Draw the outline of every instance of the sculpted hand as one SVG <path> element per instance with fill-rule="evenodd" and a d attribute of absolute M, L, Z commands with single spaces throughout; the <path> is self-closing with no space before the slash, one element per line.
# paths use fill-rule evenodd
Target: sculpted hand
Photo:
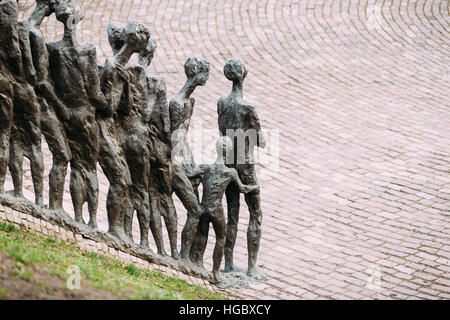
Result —
<path fill-rule="evenodd" d="M 257 185 L 247 185 L 249 186 L 245 186 L 244 193 L 259 193 L 260 191 L 260 187 Z"/>

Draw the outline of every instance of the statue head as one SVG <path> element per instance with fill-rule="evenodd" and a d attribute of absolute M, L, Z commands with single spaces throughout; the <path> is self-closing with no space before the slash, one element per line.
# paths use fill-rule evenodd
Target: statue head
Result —
<path fill-rule="evenodd" d="M 56 1 L 55 10 L 56 19 L 61 22 L 66 26 L 70 28 L 74 27 L 84 18 L 82 9 L 80 5 L 76 2 L 72 0 L 60 0 Z"/>
<path fill-rule="evenodd" d="M 192 58 L 188 58 L 184 66 L 187 78 L 191 80 L 195 83 L 200 86 L 204 86 L 209 77 L 210 65 L 206 59 L 194 57 Z"/>
<path fill-rule="evenodd" d="M 151 34 L 147 27 L 141 23 L 137 22 L 129 22 L 125 27 L 123 31 L 123 35 L 124 41 L 127 46 L 127 48 L 134 52 L 139 52 L 145 49 L 149 41 Z"/>
<path fill-rule="evenodd" d="M 18 21 L 18 1 L 16 0 L 0 0 L 0 25 L 15 25 Z"/>
<path fill-rule="evenodd" d="M 216 151 L 218 156 L 222 155 L 225 158 L 229 155 L 233 148 L 232 141 L 230 137 L 226 136 L 222 136 L 217 140 L 216 145 Z"/>
<path fill-rule="evenodd" d="M 110 23 L 107 28 L 108 40 L 113 51 L 114 55 L 118 53 L 125 43 L 124 36 L 124 27 L 121 26 L 116 24 Z"/>
<path fill-rule="evenodd" d="M 228 60 L 225 65 L 224 68 L 224 74 L 228 80 L 235 82 L 240 82 L 244 81 L 244 80 L 247 75 L 247 71 L 244 65 L 240 59 L 236 58 L 231 58 L 233 59 Z"/>
<path fill-rule="evenodd" d="M 44 9 L 47 17 L 48 16 L 51 15 L 54 11 L 55 13 L 55 8 L 57 4 L 58 3 L 62 1 L 58 0 L 36 0 L 37 5 L 36 8 L 39 9 Z"/>
<path fill-rule="evenodd" d="M 139 53 L 139 64 L 144 67 L 147 68 L 150 64 L 154 56 L 154 53 L 157 47 L 157 44 L 155 40 L 151 39 L 149 39 L 148 43 L 145 49 L 140 52 Z"/>

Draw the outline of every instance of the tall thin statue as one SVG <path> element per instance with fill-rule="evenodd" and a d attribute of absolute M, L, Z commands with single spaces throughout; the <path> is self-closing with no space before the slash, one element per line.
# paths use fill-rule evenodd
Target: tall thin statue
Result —
<path fill-rule="evenodd" d="M 202 200 L 201 204 L 204 212 L 201 218 L 197 236 L 192 247 L 192 256 L 196 265 L 203 268 L 203 257 L 207 244 L 210 223 L 212 224 L 216 235 L 216 242 L 213 254 L 213 277 L 216 282 L 220 282 L 219 271 L 223 256 L 226 239 L 226 220 L 222 204 L 222 200 L 227 186 L 232 182 L 236 185 L 239 192 L 248 194 L 260 191 L 258 185 L 244 185 L 241 181 L 236 170 L 225 165 L 226 158 L 229 153 L 233 151 L 231 139 L 227 136 L 223 136 L 217 140 L 216 146 L 217 156 L 215 163 L 211 165 L 200 165 L 190 172 L 190 177 L 201 176 L 202 180 L 203 190 Z"/>
<path fill-rule="evenodd" d="M 177 217 L 175 208 L 172 197 L 171 176 L 172 167 L 171 156 L 171 139 L 169 109 L 167 98 L 167 93 L 166 84 L 163 78 L 151 75 L 146 71 L 146 100 L 148 104 L 152 105 L 152 110 L 148 126 L 148 144 L 150 155 L 150 161 L 151 165 L 149 183 L 150 205 L 151 210 L 150 221 L 150 225 L 157 249 L 159 254 L 166 255 L 164 247 L 162 230 L 161 215 L 163 216 L 167 230 L 169 239 L 172 257 L 178 260 L 179 256 L 177 248 Z M 146 70 L 152 61 L 157 45 L 151 38 L 145 50 L 139 53 L 139 64 Z"/>
<path fill-rule="evenodd" d="M 233 82 L 232 92 L 228 96 L 220 98 L 218 102 L 218 121 L 220 134 L 231 138 L 233 142 L 233 151 L 227 159 L 227 165 L 236 169 L 242 182 L 249 185 L 258 185 L 256 174 L 254 158 L 254 146 L 265 148 L 265 142 L 256 110 L 252 105 L 243 100 L 243 83 L 248 71 L 240 59 L 231 59 L 224 65 L 224 73 L 227 79 Z M 256 276 L 256 265 L 261 236 L 262 213 L 259 192 L 245 194 L 245 198 L 250 214 L 250 219 L 247 231 L 248 263 L 248 276 Z M 227 186 L 226 194 L 228 214 L 227 231 L 227 238 L 225 248 L 225 272 L 238 270 L 233 263 L 233 252 L 236 239 L 239 215 L 240 197 L 240 192 L 237 186 L 233 183 Z"/>
<path fill-rule="evenodd" d="M 96 228 L 97 224 L 96 218 L 98 203 L 98 182 L 96 168 L 99 152 L 99 133 L 97 123 L 95 118 L 96 110 L 104 110 L 106 106 L 106 100 L 100 89 L 100 84 L 96 59 L 96 48 L 91 44 L 79 44 L 77 37 L 77 25 L 83 18 L 81 6 L 72 0 L 60 0 L 55 7 L 56 20 L 64 24 L 64 34 L 62 40 L 48 44 L 50 60 L 50 73 L 54 84 L 55 92 L 66 108 L 68 113 L 67 119 L 63 120 L 64 126 L 72 155 L 70 162 L 71 169 L 70 182 L 70 191 L 75 214 L 75 220 L 80 223 L 84 223 L 82 212 L 83 204 L 87 201 L 89 214 L 89 226 Z"/>
<path fill-rule="evenodd" d="M 191 95 L 198 86 L 204 86 L 209 77 L 210 64 L 207 60 L 200 58 L 188 58 L 185 64 L 185 72 L 187 79 L 184 86 L 179 92 L 170 102 L 169 106 L 171 126 L 172 142 L 172 154 L 173 166 L 172 187 L 177 196 L 179 197 L 187 211 L 187 219 L 182 232 L 181 249 L 181 258 L 185 266 L 192 264 L 189 257 L 190 252 L 200 217 L 203 211 L 201 207 L 196 193 L 189 179 L 185 173 L 194 168 L 194 159 L 187 140 L 187 135 L 193 111 L 195 100 Z"/>
<path fill-rule="evenodd" d="M 39 28 L 44 18 L 54 13 L 56 4 L 60 2 L 59 0 L 37 0 L 37 4 L 29 19 L 23 22 L 23 28 L 27 30 L 30 44 L 31 54 L 33 65 L 36 71 L 37 81 L 36 94 L 37 94 L 41 112 L 41 122 L 42 132 L 45 137 L 50 150 L 53 156 L 53 165 L 49 175 L 49 209 L 62 210 L 65 177 L 66 177 L 68 164 L 71 158 L 71 153 L 63 125 L 59 119 L 68 120 L 69 116 L 68 110 L 55 94 L 53 84 L 50 78 L 49 71 L 49 56 L 43 33 Z"/>
<path fill-rule="evenodd" d="M 133 54 L 140 51 L 148 42 L 150 34 L 146 27 L 139 23 L 135 22 L 130 22 L 123 30 L 123 46 L 118 50 L 115 41 L 110 41 L 114 51 L 114 55 L 105 62 L 101 72 L 101 88 L 107 100 L 107 109 L 103 112 L 98 113 L 98 122 L 100 130 L 100 164 L 110 184 L 107 199 L 107 209 L 109 228 L 109 233 L 122 239 L 127 240 L 124 230 L 124 216 L 129 194 L 129 189 L 132 184 L 131 174 L 121 144 L 118 129 L 119 124 L 115 120 L 119 106 L 123 103 L 129 105 L 133 105 L 133 94 L 130 88 L 130 75 L 125 66 Z M 146 244 L 145 240 L 141 238 L 141 243 Z M 110 32 L 114 29 L 109 27 Z"/>
<path fill-rule="evenodd" d="M 23 73 L 21 55 L 17 30 L 18 14 L 17 0 L 2 0 L 0 3 L 0 26 L 3 31 L 0 34 L 0 48 L 8 48 L 8 50 L 0 50 L 0 194 L 4 193 L 4 188 L 5 178 L 9 161 L 10 149 L 10 142 L 11 130 L 13 122 L 13 104 L 15 87 L 16 79 L 20 79 Z"/>
<path fill-rule="evenodd" d="M 145 247 L 149 247 L 148 238 L 150 219 L 149 180 L 150 174 L 150 156 L 147 142 L 148 138 L 148 125 L 154 105 L 148 103 L 146 96 L 146 92 L 147 82 L 145 70 L 141 65 L 137 64 L 130 67 L 126 70 L 129 74 L 128 89 L 129 91 L 128 96 L 133 99 L 122 99 L 117 111 L 117 115 L 116 122 L 118 126 L 119 139 L 130 171 L 131 183 L 129 189 L 124 221 L 128 237 L 132 238 L 131 231 L 133 212 L 137 212 L 140 229 L 140 244 Z M 129 26 L 124 31 L 124 46 L 139 52 L 145 49 L 149 41 L 150 33 L 144 26 L 140 26 L 132 33 L 128 32 Z M 117 56 L 121 54 L 122 50 L 120 50 Z"/>
<path fill-rule="evenodd" d="M 16 197 L 23 197 L 22 183 L 23 181 L 23 158 L 26 157 L 30 160 L 30 164 L 35 196 L 35 203 L 38 205 L 43 205 L 43 180 L 44 170 L 43 157 L 41 147 L 41 109 L 35 92 L 35 88 L 39 82 L 37 73 L 34 65 L 32 51 L 30 41 L 30 30 L 28 21 L 22 21 L 17 24 L 18 39 L 20 46 L 22 61 L 22 73 L 13 83 L 14 92 L 13 121 L 10 142 L 10 152 L 9 167 L 14 185 L 14 193 Z"/>

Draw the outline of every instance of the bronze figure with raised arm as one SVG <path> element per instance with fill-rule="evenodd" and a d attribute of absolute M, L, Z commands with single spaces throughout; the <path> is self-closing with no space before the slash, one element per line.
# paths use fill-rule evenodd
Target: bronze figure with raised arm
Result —
<path fill-rule="evenodd" d="M 37 4 L 28 20 L 23 22 L 22 26 L 23 30 L 27 32 L 30 45 L 30 53 L 36 74 L 37 80 L 36 92 L 41 111 L 41 127 L 49 148 L 53 156 L 53 165 L 49 175 L 49 209 L 62 210 L 65 177 L 66 177 L 68 164 L 71 158 L 71 154 L 65 131 L 62 123 L 60 119 L 67 121 L 69 117 L 68 111 L 65 106 L 56 95 L 54 91 L 54 86 L 51 80 L 49 72 L 50 65 L 48 51 L 43 34 L 40 27 L 44 18 L 49 16 L 55 12 L 55 6 L 63 0 L 36 0 Z"/>
<path fill-rule="evenodd" d="M 134 104 L 130 81 L 130 74 L 125 67 L 133 54 L 142 50 L 147 45 L 150 35 L 148 28 L 137 22 L 131 22 L 122 30 L 122 39 L 119 31 L 110 34 L 110 42 L 115 53 L 105 63 L 100 74 L 101 88 L 107 100 L 107 109 L 98 113 L 97 117 L 100 130 L 100 164 L 110 184 L 106 203 L 109 227 L 109 233 L 127 241 L 124 230 L 124 222 L 125 212 L 129 199 L 129 192 L 132 185 L 132 178 L 122 146 L 119 118 L 121 117 L 121 112 L 126 110 Z M 148 240 L 141 238 L 141 244 L 148 245 Z M 122 48 L 118 48 L 119 41 L 123 41 Z M 109 32 L 113 31 L 118 28 L 109 27 Z M 128 107 L 119 110 L 120 105 Z"/>
<path fill-rule="evenodd" d="M 136 64 L 126 68 L 129 74 L 128 91 L 127 97 L 132 97 L 129 99 L 122 99 L 117 110 L 117 116 L 116 120 L 120 143 L 130 172 L 131 182 L 128 192 L 128 198 L 124 217 L 125 229 L 126 233 L 131 240 L 132 238 L 131 230 L 133 214 L 136 210 L 140 228 L 140 245 L 148 247 L 148 236 L 150 220 L 149 182 L 150 172 L 150 157 L 147 143 L 148 139 L 148 124 L 153 109 L 153 105 L 147 102 L 146 78 L 145 69 L 141 66 Z M 145 49 L 149 40 L 150 32 L 142 25 L 136 25 L 133 32 L 130 33 L 133 24 L 129 24 L 124 30 L 124 42 L 127 47 L 134 50 L 141 51 Z M 117 55 L 118 56 L 123 52 L 122 48 Z"/>
<path fill-rule="evenodd" d="M 209 62 L 201 58 L 188 58 L 185 64 L 185 72 L 187 79 L 184 86 L 179 92 L 170 102 L 169 106 L 172 138 L 172 158 L 173 164 L 172 187 L 177 196 L 179 197 L 187 211 L 187 219 L 182 232 L 181 249 L 181 257 L 185 266 L 192 264 L 189 258 L 189 254 L 202 211 L 197 195 L 186 173 L 194 167 L 194 159 L 187 140 L 187 135 L 193 111 L 195 100 L 191 95 L 198 86 L 204 86 L 209 77 L 209 73 L 210 67 Z"/>

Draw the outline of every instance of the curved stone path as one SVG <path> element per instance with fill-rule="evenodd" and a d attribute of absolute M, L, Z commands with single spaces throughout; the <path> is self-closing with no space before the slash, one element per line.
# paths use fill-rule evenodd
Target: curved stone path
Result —
<path fill-rule="evenodd" d="M 150 70 L 166 79 L 170 98 L 184 83 L 183 64 L 187 57 L 194 55 L 203 56 L 211 62 L 211 75 L 207 85 L 195 91 L 196 105 L 193 117 L 192 142 L 197 162 L 212 161 L 217 128 L 216 101 L 230 91 L 230 83 L 223 77 L 222 68 L 228 57 L 239 56 L 250 70 L 245 85 L 245 98 L 257 107 L 263 126 L 268 134 L 269 148 L 259 154 L 259 176 L 262 192 L 264 219 L 259 264 L 269 277 L 268 282 L 258 283 L 236 293 L 243 298 L 306 299 L 408 299 L 450 299 L 450 65 L 449 0 L 304 0 L 226 0 L 159 0 L 83 0 L 85 18 L 80 27 L 80 40 L 97 45 L 100 64 L 111 52 L 105 35 L 108 22 L 141 21 L 148 25 L 159 45 Z M 239 266 L 246 266 L 246 232 L 248 213 L 244 205 L 242 210 L 236 256 Z M 61 38 L 62 28 L 52 16 L 44 25 L 49 42 Z M 108 183 L 102 175 L 100 209 L 104 204 Z M 31 0 L 21 2 L 21 17 L 29 15 Z M 184 210 L 177 201 L 180 227 L 184 222 Z M 72 211 L 68 191 L 65 197 L 65 208 Z M 106 215 L 103 209 L 98 214 L 105 229 Z M 51 155 L 46 151 L 47 173 L 51 164 Z"/>

